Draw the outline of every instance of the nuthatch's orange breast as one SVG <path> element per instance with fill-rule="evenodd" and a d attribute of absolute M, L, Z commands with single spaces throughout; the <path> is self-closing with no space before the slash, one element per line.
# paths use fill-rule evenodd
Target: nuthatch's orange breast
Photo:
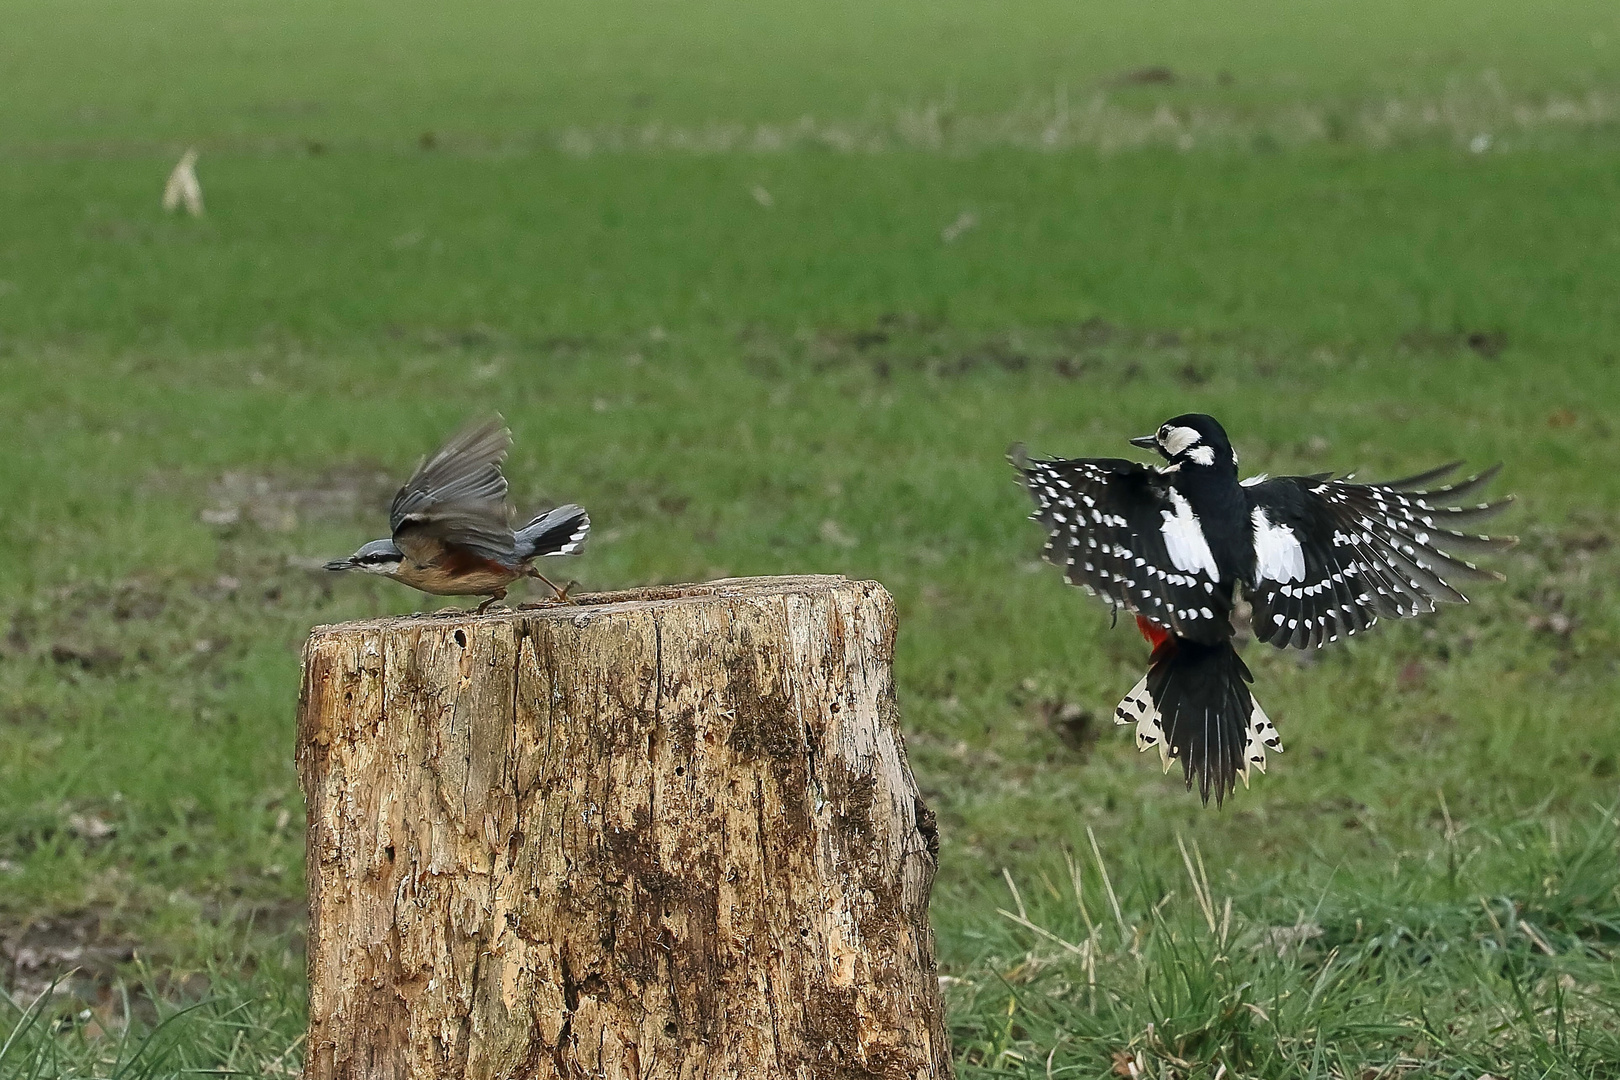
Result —
<path fill-rule="evenodd" d="M 488 595 L 500 592 L 520 575 L 520 571 L 463 551 L 448 550 L 438 558 L 424 567 L 406 559 L 392 576 L 413 588 L 436 595 Z"/>

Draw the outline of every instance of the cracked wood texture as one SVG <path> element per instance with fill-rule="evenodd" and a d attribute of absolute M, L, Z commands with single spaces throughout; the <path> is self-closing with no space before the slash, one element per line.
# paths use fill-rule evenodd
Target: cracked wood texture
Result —
<path fill-rule="evenodd" d="M 297 757 L 308 806 L 310 1018 L 306 1078 L 502 1078 L 916 1080 L 952 1074 L 926 908 L 937 859 L 937 837 L 908 766 L 893 695 L 894 601 L 880 585 L 831 576 L 734 580 L 583 597 L 578 604 L 477 616 L 461 611 L 316 628 L 305 649 Z"/>

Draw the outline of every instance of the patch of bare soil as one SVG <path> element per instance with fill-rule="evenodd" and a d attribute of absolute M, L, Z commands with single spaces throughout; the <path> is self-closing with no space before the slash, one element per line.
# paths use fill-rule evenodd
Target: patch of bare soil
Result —
<path fill-rule="evenodd" d="M 1486 359 L 1493 360 L 1500 356 L 1509 344 L 1506 332 L 1498 330 L 1474 329 L 1439 330 L 1417 329 L 1402 335 L 1401 344 L 1412 351 L 1438 353 L 1453 353 L 1469 350 Z"/>
<path fill-rule="evenodd" d="M 1184 386 L 1201 386 L 1222 372 L 1255 367 L 1254 349 L 1217 335 L 1192 335 L 1176 329 L 1126 330 L 1097 318 L 1059 327 L 1033 327 L 990 336 L 953 329 L 912 314 L 889 313 L 865 327 L 805 330 L 789 341 L 751 330 L 742 336 L 750 370 L 764 379 L 780 380 L 806 370 L 818 373 L 864 370 L 883 382 L 909 373 L 950 380 L 989 374 L 1024 376 L 1054 375 L 1065 380 L 1132 381 L 1148 371 L 1167 374 Z M 1263 374 L 1274 375 L 1278 364 L 1269 361 Z"/>
<path fill-rule="evenodd" d="M 400 480 L 381 469 L 366 466 L 328 470 L 314 478 L 293 478 L 239 471 L 224 472 L 209 488 L 210 504 L 198 514 L 205 523 L 225 529 L 247 523 L 269 532 L 289 533 L 305 521 L 350 521 L 365 514 L 374 514 L 386 507 Z"/>
<path fill-rule="evenodd" d="M 1094 715 L 1089 709 L 1077 703 L 1054 698 L 1045 698 L 1037 703 L 1037 710 L 1060 743 L 1070 752 L 1082 760 L 1089 756 L 1092 748 L 1100 736 L 1100 728 Z"/>
<path fill-rule="evenodd" d="M 208 975 L 193 971 L 178 971 L 165 964 L 162 946 L 149 946 L 117 928 L 106 909 L 91 909 L 9 922 L 0 917 L 0 988 L 23 1007 L 44 995 L 88 1006 L 82 1018 L 108 1029 L 122 1024 L 125 996 L 134 1015 L 150 1023 L 158 1017 L 152 1001 L 193 1002 L 206 997 L 211 987 Z M 256 938 L 284 939 L 297 956 L 305 949 L 306 907 L 301 899 L 249 905 L 206 902 L 200 914 L 204 922 L 235 925 Z"/>
<path fill-rule="evenodd" d="M 136 944 L 113 931 L 99 910 L 45 917 L 19 924 L 0 923 L 0 980 L 13 999 L 26 1003 L 48 992 L 93 1002 L 102 988 L 113 986 L 119 967 L 135 959 Z"/>
<path fill-rule="evenodd" d="M 1180 80 L 1174 70 L 1165 65 L 1150 65 L 1123 72 L 1108 80 L 1109 85 L 1125 87 L 1132 86 L 1173 85 Z"/>

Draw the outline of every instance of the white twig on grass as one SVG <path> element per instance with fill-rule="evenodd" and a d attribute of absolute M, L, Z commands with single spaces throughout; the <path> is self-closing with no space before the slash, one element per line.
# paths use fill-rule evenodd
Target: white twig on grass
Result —
<path fill-rule="evenodd" d="M 1549 957 L 1557 955 L 1555 951 L 1535 929 L 1532 925 L 1520 919 L 1516 927 Z"/>
<path fill-rule="evenodd" d="M 1008 869 L 1004 867 L 1002 873 L 1005 881 L 1010 891 L 1021 920 L 1027 920 L 1027 911 L 1018 889 Z"/>
<path fill-rule="evenodd" d="M 305 1041 L 307 1033 L 300 1035 L 273 1061 L 265 1067 L 264 1072 L 282 1075 L 291 1075 L 294 1070 L 288 1069 L 284 1063 L 287 1057 L 299 1048 Z"/>
<path fill-rule="evenodd" d="M 1201 882 L 1185 844 L 1179 831 L 1175 837 L 1196 898 L 1212 936 L 1218 933 L 1217 925 L 1212 903 L 1207 893 L 1207 881 Z"/>
<path fill-rule="evenodd" d="M 1122 940 L 1129 940 L 1130 933 L 1126 926 L 1113 886 L 1100 852 L 1100 848 L 1090 825 L 1086 831 L 1105 889 L 1106 893 L 1120 932 Z"/>
<path fill-rule="evenodd" d="M 1457 832 L 1442 789 L 1437 787 L 1436 791 L 1445 826 L 1444 838 L 1448 844 L 1454 844 Z"/>
<path fill-rule="evenodd" d="M 1097 929 L 1084 900 L 1082 879 L 1080 870 L 1071 852 L 1065 847 L 1064 854 L 1078 909 L 1087 927 L 1089 937 L 1096 939 Z"/>
<path fill-rule="evenodd" d="M 977 226 L 978 222 L 977 216 L 970 212 L 964 211 L 950 224 L 944 227 L 941 232 L 941 238 L 943 242 L 948 244 L 952 243 L 964 234 Z"/>
<path fill-rule="evenodd" d="M 165 211 L 172 212 L 183 205 L 190 216 L 199 217 L 204 213 L 202 191 L 194 169 L 199 155 L 195 148 L 188 148 L 170 174 L 163 193 L 162 206 Z"/>
<path fill-rule="evenodd" d="M 1077 945 L 1017 914 L 998 907 L 997 913 L 1015 923 L 1074 954 L 1085 958 L 1090 954 L 1087 945 Z"/>

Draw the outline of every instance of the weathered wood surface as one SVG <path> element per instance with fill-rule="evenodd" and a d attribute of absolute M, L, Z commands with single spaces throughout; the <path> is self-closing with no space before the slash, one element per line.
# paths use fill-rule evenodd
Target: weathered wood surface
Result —
<path fill-rule="evenodd" d="M 938 842 L 908 767 L 892 691 L 895 607 L 880 585 L 831 577 L 746 579 L 583 597 L 579 606 L 400 618 L 316 628 L 306 646 L 297 755 L 309 809 L 310 1015 L 306 1078 L 455 1078 L 919 1078 L 951 1075 L 927 912 Z"/>

